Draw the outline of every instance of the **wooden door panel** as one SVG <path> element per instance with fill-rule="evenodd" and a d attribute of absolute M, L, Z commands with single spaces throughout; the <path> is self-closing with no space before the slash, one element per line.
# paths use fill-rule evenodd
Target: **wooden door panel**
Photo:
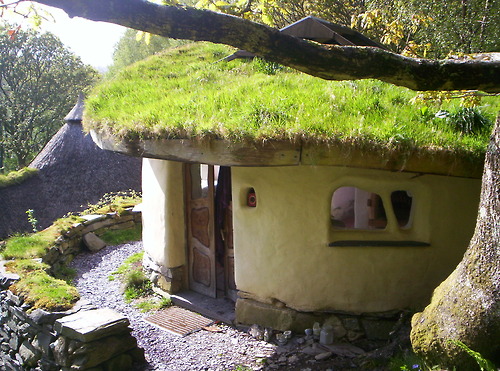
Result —
<path fill-rule="evenodd" d="M 186 194 L 188 241 L 189 286 L 193 291 L 216 298 L 215 259 L 214 220 L 214 171 L 213 166 L 203 165 L 208 166 L 207 187 L 202 186 L 203 181 L 200 175 L 200 164 L 186 164 Z"/>
<path fill-rule="evenodd" d="M 202 244 L 209 249 L 210 243 L 210 233 L 209 229 L 210 213 L 208 207 L 201 208 L 191 209 L 191 225 L 192 237 L 198 240 Z"/>
<path fill-rule="evenodd" d="M 193 270 L 193 280 L 197 283 L 201 284 L 209 288 L 211 284 L 211 278 L 212 274 L 211 261 L 210 257 L 208 256 L 198 248 L 195 247 L 193 250 L 192 260 Z"/>

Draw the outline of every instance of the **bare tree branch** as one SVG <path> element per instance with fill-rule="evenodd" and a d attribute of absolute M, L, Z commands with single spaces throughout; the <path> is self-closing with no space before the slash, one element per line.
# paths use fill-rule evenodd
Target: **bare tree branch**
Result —
<path fill-rule="evenodd" d="M 35 2 L 62 9 L 71 17 L 77 16 L 92 20 L 108 22 L 167 37 L 200 41 L 208 41 L 230 45 L 317 77 L 330 80 L 347 80 L 373 78 L 417 90 L 465 90 L 476 89 L 491 93 L 500 92 L 500 61 L 452 60 L 444 60 L 438 61 L 410 58 L 379 49 L 367 47 L 345 47 L 337 46 L 329 48 L 280 33 L 278 30 L 233 16 L 191 8 L 160 5 L 143 0 L 35 0 Z"/>

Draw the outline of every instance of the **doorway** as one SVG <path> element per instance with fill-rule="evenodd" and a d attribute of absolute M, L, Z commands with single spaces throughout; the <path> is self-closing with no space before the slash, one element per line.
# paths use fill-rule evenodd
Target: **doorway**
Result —
<path fill-rule="evenodd" d="M 189 288 L 196 292 L 213 298 L 226 297 L 235 301 L 237 292 L 234 277 L 234 257 L 231 188 L 231 168 L 202 164 L 186 164 L 185 175 L 187 222 L 187 250 L 189 270 Z"/>

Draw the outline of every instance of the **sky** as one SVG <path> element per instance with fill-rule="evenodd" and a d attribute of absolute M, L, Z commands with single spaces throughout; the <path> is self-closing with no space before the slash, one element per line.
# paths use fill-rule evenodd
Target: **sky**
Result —
<path fill-rule="evenodd" d="M 72 19 L 68 17 L 64 11 L 55 8 L 45 7 L 43 8 L 50 12 L 55 19 L 55 22 L 47 21 L 42 22 L 42 30 L 50 31 L 60 38 L 63 43 L 72 51 L 81 57 L 83 62 L 90 65 L 103 72 L 108 66 L 112 64 L 112 57 L 115 46 L 125 31 L 124 27 L 108 23 L 100 22 L 95 22 L 76 17 Z"/>

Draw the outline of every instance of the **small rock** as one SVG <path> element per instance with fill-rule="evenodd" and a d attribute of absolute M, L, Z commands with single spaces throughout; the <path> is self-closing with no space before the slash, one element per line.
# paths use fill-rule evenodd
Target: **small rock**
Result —
<path fill-rule="evenodd" d="M 83 236 L 83 240 L 86 247 L 92 252 L 96 252 L 100 250 L 105 247 L 106 247 L 106 243 L 96 235 L 93 233 L 87 233 Z"/>
<path fill-rule="evenodd" d="M 288 362 L 291 364 L 295 363 L 299 361 L 299 357 L 297 355 L 293 355 L 288 358 Z"/>
<path fill-rule="evenodd" d="M 316 361 L 321 361 L 327 359 L 332 356 L 333 353 L 331 352 L 323 352 L 325 353 L 321 353 L 315 356 Z"/>

